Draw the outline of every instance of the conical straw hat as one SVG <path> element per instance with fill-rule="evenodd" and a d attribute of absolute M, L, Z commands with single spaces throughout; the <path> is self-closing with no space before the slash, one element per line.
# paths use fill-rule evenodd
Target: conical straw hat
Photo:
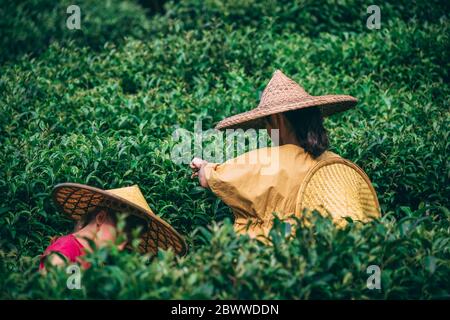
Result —
<path fill-rule="evenodd" d="M 116 212 L 127 213 L 137 216 L 145 220 L 148 225 L 148 229 L 142 236 L 142 240 L 139 247 L 141 252 L 150 252 L 156 254 L 159 248 L 165 249 L 172 248 L 176 253 L 181 255 L 185 254 L 187 250 L 187 246 L 182 236 L 176 231 L 165 221 L 153 213 L 142 193 L 137 185 L 121 188 L 108 190 L 104 190 L 85 185 L 73 183 L 63 183 L 57 185 L 53 190 L 53 199 L 59 210 L 75 220 L 79 220 L 82 216 L 95 210 L 100 207 L 110 209 Z"/>
<path fill-rule="evenodd" d="M 310 95 L 297 83 L 283 74 L 280 70 L 276 70 L 268 84 L 264 90 L 259 105 L 255 109 L 229 117 L 221 121 L 217 124 L 216 129 L 237 128 L 264 128 L 263 122 L 260 120 L 269 115 L 295 110 L 312 107 L 319 107 L 324 117 L 352 108 L 356 105 L 357 99 L 348 95 L 334 95 L 314 96 Z"/>

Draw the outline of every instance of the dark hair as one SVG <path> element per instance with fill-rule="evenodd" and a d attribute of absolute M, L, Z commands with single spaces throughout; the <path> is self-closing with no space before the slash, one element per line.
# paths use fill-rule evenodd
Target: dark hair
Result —
<path fill-rule="evenodd" d="M 118 223 L 117 222 L 117 217 L 115 213 L 113 211 L 106 208 L 100 207 L 96 207 L 94 210 L 89 212 L 82 216 L 75 226 L 75 230 L 77 231 L 85 227 L 94 220 L 101 211 L 106 211 L 107 213 L 108 218 L 111 219 L 114 224 Z"/>
<path fill-rule="evenodd" d="M 106 211 L 108 217 L 114 224 L 118 224 L 118 214 L 114 211 L 110 209 L 101 207 L 97 207 L 96 209 L 84 215 L 78 222 L 75 228 L 76 232 L 77 231 L 83 228 L 93 221 L 101 211 Z M 147 225 L 143 219 L 136 216 L 132 214 L 126 214 L 124 231 L 129 239 L 132 231 L 141 226 L 141 234 L 147 231 Z"/>
<path fill-rule="evenodd" d="M 323 118 L 321 112 L 316 106 L 312 108 L 308 108 L 285 112 L 286 117 L 294 129 L 295 129 L 296 135 L 301 147 L 314 158 L 318 157 L 329 148 L 329 142 L 327 133 L 323 125 Z"/>

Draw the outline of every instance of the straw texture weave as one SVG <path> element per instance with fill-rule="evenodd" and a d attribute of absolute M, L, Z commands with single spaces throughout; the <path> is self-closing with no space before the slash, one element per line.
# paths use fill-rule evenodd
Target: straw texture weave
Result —
<path fill-rule="evenodd" d="M 147 230 L 141 237 L 142 240 L 139 246 L 139 251 L 143 253 L 151 253 L 156 254 L 159 248 L 165 249 L 172 248 L 176 253 L 181 255 L 185 254 L 187 250 L 187 246 L 182 236 L 167 223 L 159 217 L 155 215 L 148 205 L 138 187 L 136 186 L 110 190 L 104 190 L 80 184 L 72 183 L 64 183 L 56 186 L 53 191 L 53 199 L 59 210 L 75 220 L 80 220 L 82 216 L 99 208 L 103 208 L 110 209 L 116 212 L 129 213 L 144 219 L 148 226 Z"/>
<path fill-rule="evenodd" d="M 278 70 L 274 72 L 273 76 L 264 90 L 259 105 L 253 110 L 232 116 L 221 121 L 217 124 L 216 129 L 237 128 L 264 128 L 263 118 L 269 115 L 305 108 L 314 107 L 319 107 L 323 116 L 327 116 L 344 111 L 355 106 L 358 99 L 348 95 L 335 95 L 313 96 L 307 93 L 301 86 Z"/>
<path fill-rule="evenodd" d="M 346 221 L 343 217 L 350 217 L 355 220 L 366 222 L 373 218 L 380 218 L 380 209 L 376 193 L 367 175 L 357 166 L 348 160 L 337 158 L 332 159 L 319 162 L 307 175 L 299 191 L 297 199 L 297 208 L 296 212 L 302 213 L 305 208 L 310 211 L 316 210 L 326 217 L 330 215 L 336 224 L 341 226 L 345 225 Z"/>

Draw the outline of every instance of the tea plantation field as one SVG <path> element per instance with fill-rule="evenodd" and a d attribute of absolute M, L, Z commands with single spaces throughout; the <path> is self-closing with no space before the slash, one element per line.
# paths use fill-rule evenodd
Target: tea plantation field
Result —
<path fill-rule="evenodd" d="M 32 0 L 0 1 L 0 299 L 229 299 L 450 299 L 450 259 L 449 84 L 450 55 L 449 1 L 380 1 L 381 29 L 368 30 L 366 9 L 374 1 L 352 0 L 279 1 L 271 0 L 191 0 L 168 2 L 156 13 L 137 2 L 76 0 L 81 10 L 81 30 L 66 29 L 68 1 Z M 373 182 L 382 208 L 382 219 L 365 225 L 351 223 L 344 229 L 336 229 L 327 219 L 313 216 L 314 228 L 299 227 L 293 240 L 285 238 L 289 226 L 278 220 L 271 234 L 272 247 L 233 234 L 231 211 L 209 191 L 202 190 L 190 176 L 189 167 L 173 163 L 169 153 L 175 143 L 171 135 L 177 127 L 193 130 L 195 121 L 201 118 L 204 129 L 212 128 L 221 118 L 256 107 L 260 93 L 276 68 L 282 70 L 314 95 L 337 93 L 349 94 L 360 99 L 356 109 L 326 120 L 333 151 L 363 167 Z M 68 181 L 88 184 L 107 189 L 139 184 L 153 210 L 187 238 L 189 253 L 181 258 L 165 251 L 152 258 L 111 248 L 100 249 L 88 257 L 93 266 L 82 274 L 82 290 L 68 290 L 64 270 L 50 269 L 45 278 L 37 272 L 39 256 L 53 236 L 70 232 L 74 225 L 51 204 L 50 193 L 55 184 Z M 381 290 L 367 289 L 367 266 L 376 265 L 381 268 Z"/>

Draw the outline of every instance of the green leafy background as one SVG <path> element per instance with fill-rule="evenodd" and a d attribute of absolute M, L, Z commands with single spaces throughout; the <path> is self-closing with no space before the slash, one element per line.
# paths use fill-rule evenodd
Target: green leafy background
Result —
<path fill-rule="evenodd" d="M 368 30 L 366 9 L 372 2 L 355 0 L 333 1 L 216 0 L 168 2 L 148 1 L 77 1 L 82 13 L 81 30 L 68 30 L 65 26 L 69 1 L 32 0 L 0 1 L 0 287 L 1 299 L 49 298 L 54 299 L 89 298 L 148 299 L 166 298 L 315 299 L 412 299 L 449 298 L 450 257 L 449 166 L 449 5 L 447 1 L 381 1 L 381 30 Z M 255 107 L 261 91 L 277 67 L 303 85 L 311 94 L 345 93 L 359 98 L 358 108 L 326 120 L 333 151 L 357 163 L 367 172 L 377 190 L 384 218 L 363 226 L 353 223 L 339 231 L 326 219 L 313 216 L 314 228 L 298 227 L 294 239 L 286 239 L 287 225 L 278 221 L 272 232 L 272 247 L 233 234 L 231 213 L 226 206 L 191 180 L 188 167 L 171 162 L 172 134 L 177 127 L 193 130 L 194 121 L 200 117 L 206 130 L 225 117 Z M 182 259 L 164 251 L 154 258 L 104 247 L 88 257 L 93 267 L 83 273 L 82 290 L 70 290 L 66 288 L 67 273 L 52 268 L 44 278 L 37 271 L 39 256 L 53 236 L 71 232 L 72 223 L 56 211 L 49 198 L 53 185 L 66 180 L 107 188 L 139 184 L 153 210 L 186 237 L 191 249 Z M 379 265 L 382 271 L 382 290 L 369 290 L 366 285 L 368 265 Z"/>

